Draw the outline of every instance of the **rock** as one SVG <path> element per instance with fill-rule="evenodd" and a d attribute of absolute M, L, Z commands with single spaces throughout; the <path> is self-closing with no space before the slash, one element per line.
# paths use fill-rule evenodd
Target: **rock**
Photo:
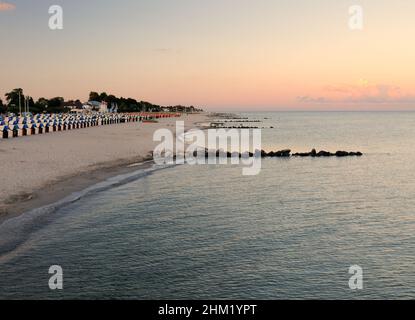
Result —
<path fill-rule="evenodd" d="M 211 150 L 205 149 L 204 153 L 206 158 L 211 156 L 214 157 L 225 157 L 229 158 L 234 157 L 244 158 L 259 157 L 263 158 L 270 157 L 287 157 L 287 158 L 291 156 L 296 157 L 330 157 L 337 156 L 335 157 L 358 156 L 362 156 L 364 153 L 358 152 L 337 151 L 336 153 L 332 153 L 324 150 L 317 152 L 316 149 L 312 149 L 312 151 L 307 153 L 295 153 L 291 155 L 291 149 L 286 149 L 278 151 L 272 151 L 268 153 L 263 150 L 255 150 L 255 153 L 249 152 L 247 151 L 243 153 L 233 152 L 226 152 L 222 149 L 218 150 Z M 193 151 L 193 156 L 197 157 L 198 153 L 203 152 L 203 151 Z"/>
<path fill-rule="evenodd" d="M 298 157 L 307 157 L 311 156 L 311 153 L 296 153 L 294 154 L 293 155 L 293 156 Z"/>
<path fill-rule="evenodd" d="M 335 155 L 331 153 L 323 150 L 321 151 L 319 151 L 316 156 L 319 157 L 328 157 L 333 156 Z"/>
<path fill-rule="evenodd" d="M 351 152 L 350 151 L 349 156 L 362 156 L 363 154 L 362 153 L 358 151 L 359 152 Z"/>
<path fill-rule="evenodd" d="M 287 149 L 283 150 L 275 152 L 275 156 L 278 157 L 290 157 L 291 151 L 290 149 Z"/>
<path fill-rule="evenodd" d="M 349 153 L 345 151 L 337 151 L 335 155 L 338 157 L 344 157 L 349 156 Z"/>

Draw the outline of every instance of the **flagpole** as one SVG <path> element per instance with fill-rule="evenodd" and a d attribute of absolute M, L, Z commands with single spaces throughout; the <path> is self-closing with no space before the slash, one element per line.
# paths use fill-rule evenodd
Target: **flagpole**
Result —
<path fill-rule="evenodd" d="M 21 93 L 19 89 L 19 113 L 21 117 Z"/>

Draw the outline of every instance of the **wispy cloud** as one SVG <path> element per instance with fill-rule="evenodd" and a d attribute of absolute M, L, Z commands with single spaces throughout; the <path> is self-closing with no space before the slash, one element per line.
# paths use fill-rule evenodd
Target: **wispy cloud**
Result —
<path fill-rule="evenodd" d="M 366 81 L 360 80 L 358 85 L 347 85 L 326 86 L 323 90 L 323 95 L 316 97 L 308 95 L 298 96 L 297 101 L 301 103 L 310 104 L 334 104 L 338 103 L 359 104 L 402 104 L 415 103 L 415 94 L 403 93 L 400 87 L 386 84 L 381 84 L 371 85 Z"/>
<path fill-rule="evenodd" d="M 313 97 L 306 95 L 304 96 L 299 96 L 297 97 L 297 101 L 301 103 L 326 103 L 328 102 L 326 98 L 322 97 Z"/>
<path fill-rule="evenodd" d="M 0 11 L 10 11 L 15 9 L 17 7 L 13 4 L 9 3 L 0 1 Z"/>

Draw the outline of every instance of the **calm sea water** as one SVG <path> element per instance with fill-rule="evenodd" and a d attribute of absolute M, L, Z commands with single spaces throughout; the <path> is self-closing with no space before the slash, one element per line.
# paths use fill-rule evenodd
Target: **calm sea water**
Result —
<path fill-rule="evenodd" d="M 242 176 L 241 166 L 195 166 L 185 165 L 136 173 L 124 183 L 112 182 L 54 211 L 38 211 L 14 220 L 0 227 L 0 298 L 47 298 L 196 299 L 346 299 L 415 298 L 415 137 L 415 113 L 339 113 L 278 113 L 250 114 L 250 118 L 265 119 L 263 126 L 275 126 L 263 131 L 263 147 L 269 150 L 289 147 L 295 151 L 308 151 L 312 149 L 362 151 L 366 156 L 359 158 L 295 159 L 267 159 L 262 161 L 262 172 L 257 176 Z M 64 290 L 57 292 L 48 289 L 48 268 L 52 265 L 61 265 L 64 273 Z M 350 265 L 363 267 L 364 290 L 353 291 L 348 287 Z"/>

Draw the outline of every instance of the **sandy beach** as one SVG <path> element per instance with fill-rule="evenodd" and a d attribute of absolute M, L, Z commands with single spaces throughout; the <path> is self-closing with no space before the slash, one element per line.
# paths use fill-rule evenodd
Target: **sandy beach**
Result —
<path fill-rule="evenodd" d="M 152 124 L 134 123 L 116 124 L 108 126 L 86 128 L 77 130 L 58 132 L 41 135 L 15 138 L 15 139 L 0 140 L 0 176 L 3 183 L 2 190 L 0 194 L 0 222 L 33 208 L 54 202 L 73 192 L 104 180 L 112 176 L 138 169 L 131 164 L 149 165 L 144 162 L 151 159 L 151 152 L 158 142 L 153 142 L 153 132 L 160 128 L 169 128 L 174 132 L 176 121 L 185 121 L 185 128 L 190 129 L 207 120 L 207 114 L 191 114 L 176 118 L 161 119 L 159 123 Z"/>

